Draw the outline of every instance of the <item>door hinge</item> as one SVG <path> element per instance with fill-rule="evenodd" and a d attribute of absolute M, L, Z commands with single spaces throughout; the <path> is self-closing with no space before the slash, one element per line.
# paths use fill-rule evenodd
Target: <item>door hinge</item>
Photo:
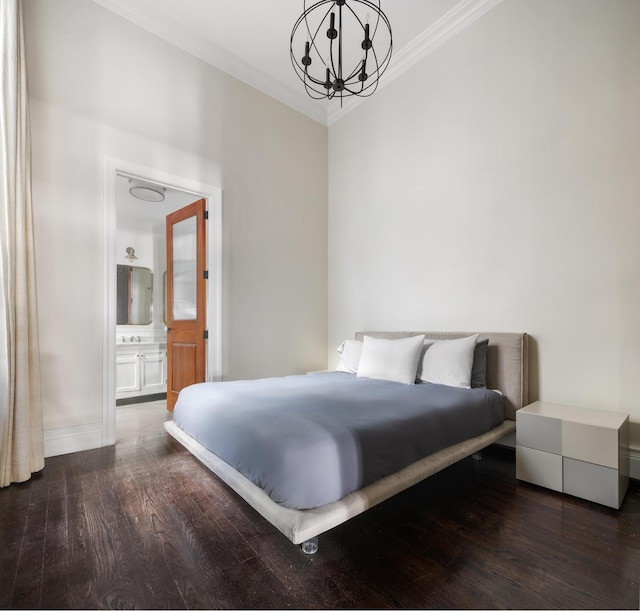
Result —
<path fill-rule="evenodd" d="M 208 280 L 209 278 L 208 270 L 203 270 L 203 278 L 204 280 Z"/>
<path fill-rule="evenodd" d="M 204 220 L 208 220 L 209 216 L 208 214 L 208 210 L 204 210 L 203 212 Z"/>
<path fill-rule="evenodd" d="M 203 333 L 203 339 L 208 340 L 208 330 L 204 330 Z"/>

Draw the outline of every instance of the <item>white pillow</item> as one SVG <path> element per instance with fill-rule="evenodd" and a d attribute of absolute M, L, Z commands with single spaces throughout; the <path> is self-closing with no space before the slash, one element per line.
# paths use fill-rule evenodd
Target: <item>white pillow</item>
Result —
<path fill-rule="evenodd" d="M 411 337 L 396 339 L 379 339 L 368 336 L 364 336 L 361 355 L 357 373 L 357 377 L 372 378 L 393 381 L 409 384 L 414 384 L 416 380 L 416 373 L 421 351 L 424 344 L 424 334 Z"/>
<path fill-rule="evenodd" d="M 363 345 L 361 341 L 353 340 L 345 340 L 338 348 L 337 350 L 341 358 L 336 370 L 349 373 L 357 373 Z"/>
<path fill-rule="evenodd" d="M 446 340 L 435 340 L 427 339 L 424 343 L 425 350 L 418 367 L 418 379 L 423 382 L 427 382 L 465 388 L 470 388 L 471 375 L 475 346 L 479 333 L 465 338 Z"/>

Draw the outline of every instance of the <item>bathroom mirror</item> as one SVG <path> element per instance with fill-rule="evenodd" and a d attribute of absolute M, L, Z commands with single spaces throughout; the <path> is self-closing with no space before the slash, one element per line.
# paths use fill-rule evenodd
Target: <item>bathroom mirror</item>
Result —
<path fill-rule="evenodd" d="M 145 325 L 152 323 L 153 291 L 153 274 L 149 268 L 117 264 L 117 325 Z"/>

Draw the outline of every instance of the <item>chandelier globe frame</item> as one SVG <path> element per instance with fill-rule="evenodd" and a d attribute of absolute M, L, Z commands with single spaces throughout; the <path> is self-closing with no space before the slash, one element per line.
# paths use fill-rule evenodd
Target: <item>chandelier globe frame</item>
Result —
<path fill-rule="evenodd" d="M 304 0 L 302 13 L 293 27 L 290 40 L 290 57 L 296 73 L 304 85 L 308 95 L 314 99 L 331 99 L 351 96 L 368 97 L 377 90 L 380 78 L 388 67 L 392 56 L 393 38 L 389 20 L 380 7 L 380 0 L 318 0 L 310 5 Z"/>

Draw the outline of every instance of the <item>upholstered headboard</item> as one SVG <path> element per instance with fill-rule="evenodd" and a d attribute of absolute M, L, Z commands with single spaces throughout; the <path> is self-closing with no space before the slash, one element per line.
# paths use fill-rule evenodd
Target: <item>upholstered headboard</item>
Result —
<path fill-rule="evenodd" d="M 478 339 L 488 339 L 486 379 L 488 388 L 500 390 L 505 398 L 506 408 L 506 415 L 508 419 L 515 420 L 516 410 L 528 404 L 528 335 L 524 333 L 500 332 L 481 332 Z M 424 333 L 428 339 L 455 339 L 475 334 L 477 332 L 428 332 L 416 331 L 414 332 L 356 332 L 355 339 L 362 341 L 364 335 L 380 338 L 392 339 L 417 335 Z"/>

